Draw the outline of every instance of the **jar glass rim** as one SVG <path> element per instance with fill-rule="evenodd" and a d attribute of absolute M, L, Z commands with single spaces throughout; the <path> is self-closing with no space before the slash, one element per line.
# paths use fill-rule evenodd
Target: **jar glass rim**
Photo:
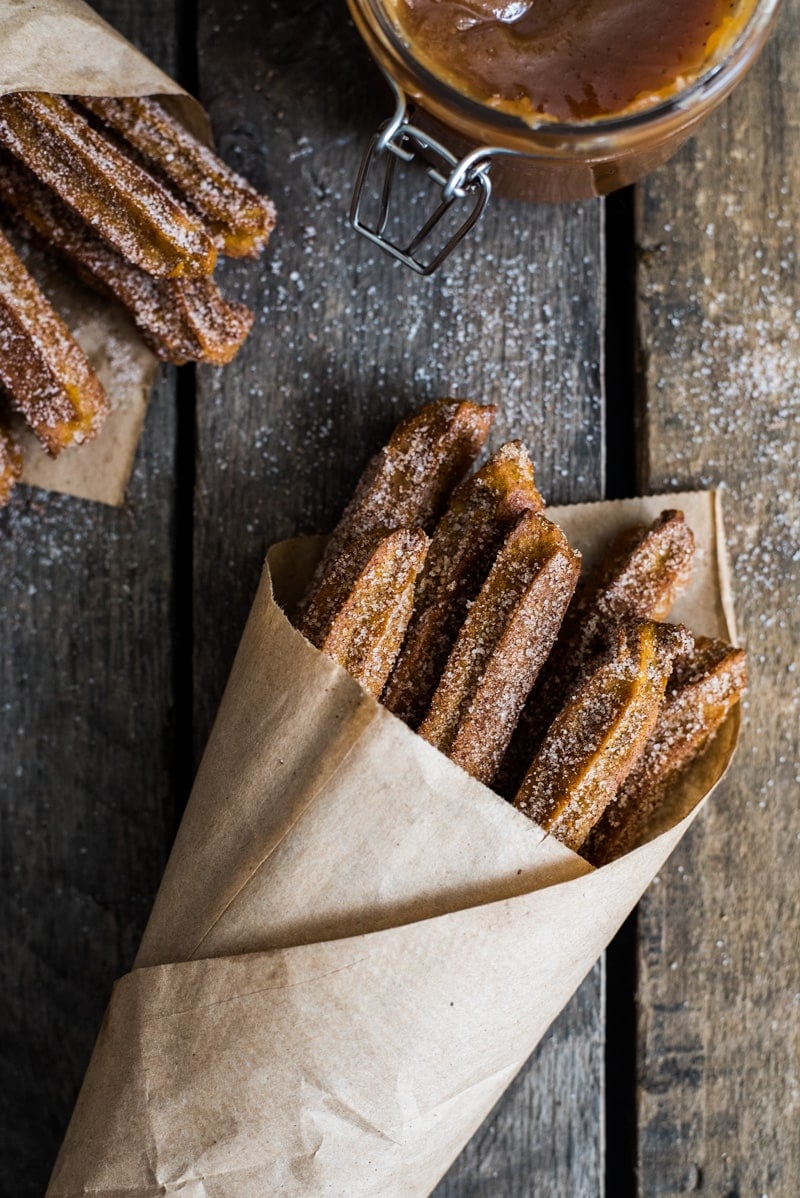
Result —
<path fill-rule="evenodd" d="M 488 105 L 460 91 L 420 61 L 400 35 L 381 0 L 366 0 L 378 22 L 388 50 L 398 58 L 406 71 L 419 77 L 423 84 L 447 104 L 474 118 L 484 126 L 518 137 L 530 136 L 550 139 L 593 138 L 626 130 L 631 131 L 680 113 L 699 100 L 710 100 L 726 90 L 740 68 L 746 68 L 750 61 L 749 50 L 758 48 L 765 39 L 783 0 L 755 0 L 752 11 L 724 55 L 683 88 L 651 105 L 614 115 L 568 122 L 550 119 L 527 121 L 517 115 Z"/>

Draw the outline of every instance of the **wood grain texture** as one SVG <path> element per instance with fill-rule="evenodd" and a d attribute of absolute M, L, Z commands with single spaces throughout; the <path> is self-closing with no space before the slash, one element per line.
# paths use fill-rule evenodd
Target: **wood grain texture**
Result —
<path fill-rule="evenodd" d="M 201 98 L 210 110 L 221 151 L 276 200 L 280 220 L 263 270 L 233 264 L 228 273 L 231 283 L 259 314 L 255 331 L 232 369 L 198 371 L 194 642 L 195 745 L 202 749 L 241 632 L 267 545 L 280 537 L 332 527 L 366 460 L 401 416 L 428 399 L 450 392 L 501 405 L 493 445 L 513 433 L 529 440 L 541 488 L 552 502 L 600 497 L 602 489 L 602 273 L 601 214 L 598 204 L 554 209 L 494 203 L 479 231 L 434 280 L 418 279 L 351 233 L 346 216 L 355 171 L 366 139 L 388 110 L 381 82 L 347 20 L 343 5 L 279 0 L 257 5 L 239 0 L 202 0 L 199 11 L 199 73 Z M 602 973 L 598 967 L 565 1013 L 553 1033 L 437 1191 L 440 1198 L 546 1194 L 593 1198 L 602 1193 Z M 411 201 L 421 213 L 419 188 L 411 188 Z"/>
<path fill-rule="evenodd" d="M 0 956 L 3 972 L 0 1003 L 0 1100 L 3 1150 L 0 1154 L 0 1193 L 18 1198 L 41 1196 L 80 1083 L 114 978 L 129 968 L 163 868 L 171 823 L 172 583 L 173 456 L 175 447 L 174 371 L 167 373 L 156 388 L 125 506 L 118 510 L 20 487 L 0 517 L 0 564 L 4 601 L 0 672 L 2 760 L 0 767 Z M 174 4 L 110 0 L 96 7 L 168 69 L 174 69 L 177 35 Z"/>
<path fill-rule="evenodd" d="M 797 762 L 800 508 L 797 486 L 800 359 L 797 218 L 800 194 L 797 147 L 800 130 L 800 3 L 789 0 L 776 35 L 755 72 L 678 159 L 642 187 L 638 220 L 640 325 L 644 370 L 645 436 L 641 483 L 654 489 L 725 483 L 727 523 L 740 632 L 749 652 L 751 680 L 741 744 L 731 774 L 642 903 L 640 921 L 639 1060 L 639 1188 L 647 1198 L 696 1193 L 734 1197 L 796 1198 L 800 1176 L 800 1008 Z"/>

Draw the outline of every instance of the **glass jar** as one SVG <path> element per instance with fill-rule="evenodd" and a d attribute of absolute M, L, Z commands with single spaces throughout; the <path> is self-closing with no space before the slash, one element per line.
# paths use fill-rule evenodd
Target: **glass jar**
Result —
<path fill-rule="evenodd" d="M 495 185 L 503 194 L 535 202 L 572 201 L 605 194 L 632 183 L 666 161 L 737 84 L 756 59 L 770 31 L 781 0 L 741 0 L 733 35 L 717 47 L 696 78 L 667 98 L 619 115 L 566 123 L 545 118 L 530 123 L 463 94 L 424 66 L 404 39 L 383 0 L 347 0 L 355 24 L 392 88 L 396 102 L 395 113 L 370 140 L 358 175 L 350 217 L 357 230 L 420 273 L 431 274 L 478 219 Z M 388 234 L 393 178 L 396 164 L 422 158 L 430 177 L 442 191 L 430 216 L 403 245 L 395 243 Z M 465 213 L 432 256 L 423 257 L 433 232 L 458 200 Z M 364 217 L 367 184 L 377 164 L 383 168 L 377 216 L 372 221 Z"/>

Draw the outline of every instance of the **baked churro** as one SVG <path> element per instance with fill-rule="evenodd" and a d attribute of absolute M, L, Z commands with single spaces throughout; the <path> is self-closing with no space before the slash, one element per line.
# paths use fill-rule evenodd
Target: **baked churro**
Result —
<path fill-rule="evenodd" d="M 603 650 L 619 621 L 630 619 L 664 619 L 668 614 L 677 596 L 689 581 L 695 541 L 680 511 L 664 511 L 650 526 L 636 526 L 614 539 L 603 559 L 579 588 L 566 616 L 556 647 L 524 709 L 499 775 L 499 790 L 510 798 L 518 787 L 528 762 L 536 751 L 554 717 L 571 692 L 582 683 L 596 655 Z"/>
<path fill-rule="evenodd" d="M 680 771 L 712 737 L 742 693 L 745 655 L 721 642 L 693 638 L 685 628 L 660 622 L 688 578 L 695 542 L 680 512 L 666 511 L 649 527 L 636 527 L 619 536 L 573 600 L 581 562 L 560 528 L 546 518 L 528 454 L 519 442 L 507 443 L 473 476 L 455 486 L 487 432 L 492 410 L 450 399 L 427 407 L 398 427 L 386 447 L 368 466 L 314 579 L 299 627 L 423 738 L 484 785 L 499 787 L 498 770 L 509 762 L 508 746 L 523 707 L 537 735 L 514 793 L 515 807 L 569 847 L 599 865 L 634 846 L 654 808 L 667 800 Z M 402 520 L 430 521 L 452 490 L 450 506 L 435 528 L 424 564 L 426 536 L 402 527 Z"/>
<path fill-rule="evenodd" d="M 67 446 L 88 440 L 96 433 L 107 411 L 106 399 L 101 386 L 85 354 L 53 309 L 4 236 L 0 233 L 0 381 L 6 389 L 13 404 L 51 454 L 56 455 Z"/>
<path fill-rule="evenodd" d="M 0 508 L 7 502 L 14 485 L 21 475 L 22 462 L 20 453 L 7 427 L 0 423 Z"/>
<path fill-rule="evenodd" d="M 669 613 L 676 599 L 689 580 L 694 553 L 694 539 L 681 511 L 665 510 L 649 525 L 638 526 L 626 531 L 611 543 L 605 558 L 588 579 L 578 598 L 576 606 L 576 620 L 588 615 L 590 622 L 583 639 L 591 641 L 602 621 L 624 618 L 663 620 Z"/>
<path fill-rule="evenodd" d="M 507 537 L 488 576 L 471 606 L 425 717 L 418 733 L 483 783 L 491 784 L 528 693 L 551 649 L 576 584 L 580 566 L 579 556 L 570 549 L 561 530 L 537 511 L 523 515 Z"/>
<path fill-rule="evenodd" d="M 468 401 L 445 399 L 428 404 L 398 425 L 384 448 L 371 459 L 363 473 L 352 498 L 331 536 L 307 597 L 308 603 L 332 560 L 357 536 L 377 528 L 420 527 L 429 532 L 447 504 L 452 489 L 465 475 L 487 437 L 496 409 L 492 406 L 483 407 Z"/>
<path fill-rule="evenodd" d="M 505 536 L 523 512 L 539 510 L 545 505 L 535 485 L 533 467 L 525 447 L 519 442 L 506 443 L 480 470 L 460 484 L 454 492 L 448 509 L 435 528 L 415 596 L 414 611 L 399 658 L 381 700 L 392 712 L 415 729 L 427 710 L 469 605 L 477 593 Z"/>
<path fill-rule="evenodd" d="M 0 96 L 0 200 L 25 235 L 33 234 L 61 255 L 90 287 L 121 302 L 132 317 L 144 341 L 159 358 L 179 365 L 191 361 L 224 365 L 234 357 L 252 327 L 254 316 L 243 304 L 227 302 L 211 277 L 219 247 L 231 256 L 256 256 L 266 243 L 275 221 L 274 206 L 174 120 L 164 105 L 151 98 L 67 98 L 46 93 L 23 91 Z M 28 276 L 11 264 L 0 301 L 0 376 L 13 402 L 52 454 L 67 444 L 83 442 L 96 431 L 107 407 L 87 360 Z M 30 346 L 32 369 L 23 368 L 24 344 Z M 3 478 L 13 481 L 4 448 Z M 0 262 L 7 261 L 9 249 L 4 247 Z M 9 487 L 2 484 L 3 502 Z"/>
<path fill-rule="evenodd" d="M 134 149 L 147 167 L 176 191 L 179 198 L 203 219 L 222 252 L 231 257 L 257 257 L 265 245 L 275 223 L 275 212 L 273 204 L 230 168 L 207 147 L 198 142 L 157 100 L 150 97 L 79 97 L 79 103 Z"/>
<path fill-rule="evenodd" d="M 100 293 L 115 297 L 128 309 L 148 346 L 162 359 L 179 365 L 189 361 L 204 361 L 219 365 L 228 363 L 239 349 L 251 327 L 254 316 L 244 305 L 227 303 L 211 276 L 171 279 L 155 278 L 124 259 L 56 196 L 10 155 L 0 155 L 0 199 L 17 217 L 25 231 L 31 231 L 70 262 L 81 279 Z"/>
<path fill-rule="evenodd" d="M 193 361 L 222 365 L 229 363 L 238 352 L 253 325 L 254 315 L 245 305 L 225 299 L 214 280 L 208 277 L 165 280 L 177 320 L 186 344 L 191 340 L 191 352 L 182 357 L 172 353 L 169 345 L 164 342 L 156 350 L 160 357 L 172 362 Z M 128 305 L 136 320 L 136 312 L 141 313 L 141 305 L 134 309 L 132 296 Z"/>
<path fill-rule="evenodd" d="M 638 844 L 653 813 L 664 803 L 678 776 L 712 739 L 733 707 L 740 699 L 746 684 L 746 657 L 743 650 L 710 638 L 697 638 L 694 648 L 686 656 L 678 658 L 652 734 L 638 760 L 617 795 L 591 833 L 582 851 L 593 864 L 601 865 L 620 856 Z"/>
<path fill-rule="evenodd" d="M 99 134 L 61 97 L 44 93 L 20 92 L 0 97 L 0 144 L 21 160 L 70 207 L 125 258 L 155 276 L 171 277 L 210 274 L 215 264 L 216 248 L 201 219 L 181 206 L 161 184 Z"/>
<path fill-rule="evenodd" d="M 691 638 L 684 628 L 650 621 L 632 621 L 616 626 L 611 648 L 602 656 L 553 721 L 516 794 L 514 805 L 574 851 L 579 851 L 590 832 L 631 771 L 654 728 L 675 657 L 690 650 Z"/>
<path fill-rule="evenodd" d="M 308 640 L 342 666 L 374 697 L 379 697 L 399 651 L 412 609 L 415 582 L 427 552 L 428 538 L 420 529 L 371 530 L 352 540 L 332 562 L 312 601 L 306 609 L 298 626 Z"/>

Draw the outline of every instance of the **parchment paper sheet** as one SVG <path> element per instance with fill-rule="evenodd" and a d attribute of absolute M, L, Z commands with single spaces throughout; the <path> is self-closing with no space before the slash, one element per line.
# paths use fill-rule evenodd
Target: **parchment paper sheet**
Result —
<path fill-rule="evenodd" d="M 68 270 L 40 269 L 35 259 L 30 267 L 95 367 L 113 408 L 99 435 L 90 444 L 65 450 L 54 460 L 29 432 L 20 435 L 24 463 L 23 482 L 112 504 L 122 504 L 158 363 L 120 304 L 99 297 L 72 279 Z M 209 142 L 209 123 L 199 104 L 80 0 L 15 0 L 0 4 L 0 95 L 19 90 L 38 90 L 56 94 L 131 95 L 157 95 L 168 97 L 171 110 L 199 137 Z"/>
<path fill-rule="evenodd" d="M 409 731 L 292 629 L 272 594 L 291 607 L 320 550 L 318 538 L 278 545 L 271 552 L 134 970 L 117 984 L 48 1192 L 51 1198 L 90 1194 L 116 1198 L 178 1193 L 196 1198 L 256 1198 L 267 1194 L 405 1197 L 428 1194 L 523 1063 L 675 846 L 731 758 L 738 725 L 737 712 L 673 795 L 669 817 L 648 842 L 608 867 L 593 869 Z M 621 528 L 671 506 L 683 508 L 701 547 L 692 585 L 675 614 L 697 633 L 733 637 L 718 495 L 699 493 L 550 510 L 588 560 Z"/>

